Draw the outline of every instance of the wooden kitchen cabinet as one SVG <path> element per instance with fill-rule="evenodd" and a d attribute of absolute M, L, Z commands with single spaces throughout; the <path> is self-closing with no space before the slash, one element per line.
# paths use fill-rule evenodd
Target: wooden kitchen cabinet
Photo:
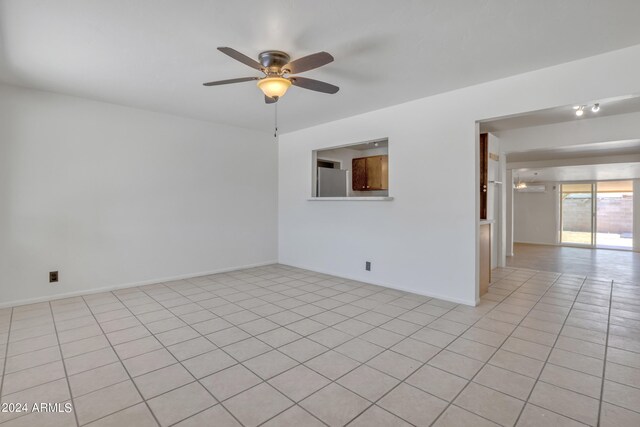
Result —
<path fill-rule="evenodd" d="M 371 157 L 355 158 L 352 161 L 352 187 L 353 191 L 361 191 L 388 190 L 388 155 L 380 155 Z"/>
<path fill-rule="evenodd" d="M 366 167 L 366 158 L 354 158 L 352 161 L 352 189 L 355 191 L 366 191 L 367 180 Z"/>

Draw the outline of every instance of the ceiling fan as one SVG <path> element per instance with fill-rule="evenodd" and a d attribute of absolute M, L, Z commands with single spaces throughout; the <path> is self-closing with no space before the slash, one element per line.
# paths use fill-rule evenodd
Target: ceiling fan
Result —
<path fill-rule="evenodd" d="M 265 102 L 269 104 L 277 102 L 279 98 L 283 96 L 291 85 L 319 92 L 331 94 L 338 93 L 339 87 L 325 82 L 293 75 L 321 67 L 333 61 L 333 57 L 328 52 L 319 52 L 291 61 L 287 53 L 275 50 L 271 50 L 260 53 L 258 58 L 259 62 L 229 47 L 218 47 L 219 51 L 240 62 L 264 73 L 264 77 L 245 77 L 204 83 L 204 86 L 215 86 L 256 80 L 258 88 L 265 94 Z"/>

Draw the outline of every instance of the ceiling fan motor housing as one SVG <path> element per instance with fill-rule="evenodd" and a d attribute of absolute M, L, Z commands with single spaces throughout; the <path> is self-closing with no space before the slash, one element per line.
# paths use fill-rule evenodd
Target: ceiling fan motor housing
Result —
<path fill-rule="evenodd" d="M 264 73 L 265 77 L 245 77 L 215 81 L 204 83 L 204 86 L 216 86 L 251 81 L 257 81 L 257 86 L 264 92 L 266 104 L 272 103 L 285 94 L 288 88 L 293 85 L 305 89 L 328 94 L 334 94 L 339 91 L 339 87 L 317 80 L 297 76 L 297 74 L 321 67 L 333 61 L 334 57 L 324 51 L 314 53 L 292 61 L 289 55 L 285 52 L 277 50 L 270 50 L 261 52 L 258 57 L 259 62 L 230 47 L 218 47 L 219 51 L 239 62 Z"/>
<path fill-rule="evenodd" d="M 259 61 L 264 68 L 267 74 L 279 74 L 282 67 L 290 62 L 290 56 L 286 53 L 281 51 L 273 50 L 265 51 L 259 54 Z"/>

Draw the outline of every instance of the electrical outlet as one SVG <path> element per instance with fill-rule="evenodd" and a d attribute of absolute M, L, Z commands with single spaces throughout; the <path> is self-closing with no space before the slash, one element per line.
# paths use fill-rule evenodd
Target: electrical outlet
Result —
<path fill-rule="evenodd" d="M 366 261 L 365 267 L 366 271 L 371 271 L 371 263 L 370 261 Z"/>
<path fill-rule="evenodd" d="M 50 283 L 54 283 L 58 282 L 58 271 L 51 271 L 49 274 L 49 281 Z"/>

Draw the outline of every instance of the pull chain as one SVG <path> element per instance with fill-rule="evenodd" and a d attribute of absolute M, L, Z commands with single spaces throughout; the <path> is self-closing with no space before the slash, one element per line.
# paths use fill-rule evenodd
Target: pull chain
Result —
<path fill-rule="evenodd" d="M 275 113 L 274 128 L 275 126 L 274 133 L 274 138 L 276 138 L 277 140 L 278 134 L 278 103 L 276 100 L 275 105 Z"/>

